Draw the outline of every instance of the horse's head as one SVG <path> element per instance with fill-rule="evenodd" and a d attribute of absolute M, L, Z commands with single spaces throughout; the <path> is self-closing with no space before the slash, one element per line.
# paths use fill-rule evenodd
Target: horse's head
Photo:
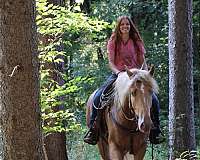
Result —
<path fill-rule="evenodd" d="M 133 109 L 138 119 L 138 127 L 141 132 L 145 133 L 149 133 L 152 123 L 150 115 L 150 109 L 152 105 L 152 93 L 154 92 L 158 92 L 158 87 L 156 82 L 153 78 L 153 67 L 152 69 L 148 71 L 140 69 L 131 69 L 126 71 L 126 72 L 119 74 L 119 76 L 115 84 L 121 106 L 122 108 L 127 98 L 127 96 L 129 96 L 128 100 L 130 101 L 129 103 L 129 107 Z M 120 107 L 119 104 L 118 107 Z"/>

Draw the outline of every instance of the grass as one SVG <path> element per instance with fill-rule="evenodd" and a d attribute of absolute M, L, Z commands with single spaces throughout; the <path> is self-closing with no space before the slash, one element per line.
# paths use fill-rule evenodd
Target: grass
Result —
<path fill-rule="evenodd" d="M 83 142 L 83 139 L 85 130 L 83 131 L 82 131 L 71 133 L 67 135 L 68 143 L 67 142 L 68 158 L 70 160 L 100 160 L 99 154 L 98 151 L 97 146 L 95 146 L 89 145 Z"/>
<path fill-rule="evenodd" d="M 97 146 L 95 146 L 89 145 L 83 142 L 84 131 L 78 131 L 80 132 L 72 133 L 68 134 L 67 136 L 68 142 L 67 146 L 68 150 L 68 156 L 69 160 L 100 160 L 100 158 Z M 154 145 L 154 150 L 153 152 L 154 160 L 166 160 L 167 158 L 167 145 L 165 143 L 158 145 Z M 149 143 L 145 156 L 145 160 L 149 160 L 152 159 L 152 149 L 150 144 Z"/>

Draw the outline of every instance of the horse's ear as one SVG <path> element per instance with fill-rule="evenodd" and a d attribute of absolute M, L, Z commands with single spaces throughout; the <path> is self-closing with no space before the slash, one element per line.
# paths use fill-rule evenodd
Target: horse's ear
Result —
<path fill-rule="evenodd" d="M 142 65 L 141 70 L 148 70 L 147 64 L 145 58 L 144 61 Z"/>
<path fill-rule="evenodd" d="M 126 65 L 125 68 L 125 69 L 129 77 L 133 76 L 133 72 L 130 71 Z"/>
<path fill-rule="evenodd" d="M 150 75 L 153 76 L 154 74 L 155 69 L 154 65 L 151 65 L 151 66 L 149 70 Z"/>

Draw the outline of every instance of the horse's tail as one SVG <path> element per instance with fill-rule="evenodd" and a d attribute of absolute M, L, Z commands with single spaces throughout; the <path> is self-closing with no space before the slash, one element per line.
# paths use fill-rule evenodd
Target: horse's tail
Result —
<path fill-rule="evenodd" d="M 93 98 L 96 91 L 96 89 L 90 96 L 87 101 L 86 108 L 86 124 L 89 129 L 90 126 L 90 114 L 92 110 Z"/>

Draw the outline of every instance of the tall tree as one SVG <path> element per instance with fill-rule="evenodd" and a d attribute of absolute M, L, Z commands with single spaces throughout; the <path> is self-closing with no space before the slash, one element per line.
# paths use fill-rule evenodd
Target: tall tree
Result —
<path fill-rule="evenodd" d="M 193 90 L 193 62 L 192 55 L 193 57 L 192 48 L 192 0 L 168 0 L 169 12 L 169 66 L 169 148 L 169 160 L 175 159 L 176 155 L 186 150 L 192 151 L 196 149 L 195 135 L 194 122 L 194 113 Z"/>
<path fill-rule="evenodd" d="M 2 159 L 7 160 L 17 160 L 21 159 L 26 160 L 41 160 L 43 159 L 41 126 L 39 102 L 39 82 L 37 40 L 36 34 L 35 13 L 35 0 L 6 0 L 8 1 L 0 0 L 0 87 L 0 129 L 2 130 L 3 150 L 3 155 Z"/>

